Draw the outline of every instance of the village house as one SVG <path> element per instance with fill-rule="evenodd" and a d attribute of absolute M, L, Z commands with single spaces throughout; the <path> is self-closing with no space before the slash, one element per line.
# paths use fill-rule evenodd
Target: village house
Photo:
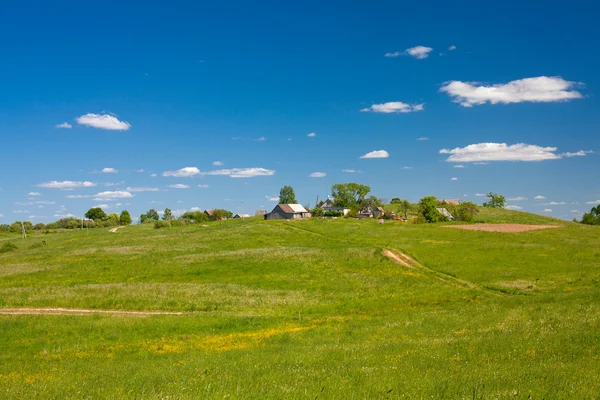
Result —
<path fill-rule="evenodd" d="M 448 220 L 452 221 L 454 220 L 454 216 L 445 208 L 437 208 L 436 210 L 441 214 L 447 218 Z"/>
<path fill-rule="evenodd" d="M 311 213 L 306 210 L 302 205 L 298 204 L 277 204 L 272 211 L 264 216 L 265 220 L 288 219 L 302 219 L 311 217 Z"/>
<path fill-rule="evenodd" d="M 348 207 L 335 206 L 335 199 L 329 198 L 324 202 L 322 203 L 321 208 L 322 208 L 324 212 L 333 211 L 337 211 L 341 212 L 344 216 L 348 214 L 348 213 L 351 209 Z"/>
<path fill-rule="evenodd" d="M 251 216 L 248 214 L 243 214 L 237 213 L 239 214 L 235 214 L 232 218 L 234 219 L 243 218 L 248 218 Z"/>

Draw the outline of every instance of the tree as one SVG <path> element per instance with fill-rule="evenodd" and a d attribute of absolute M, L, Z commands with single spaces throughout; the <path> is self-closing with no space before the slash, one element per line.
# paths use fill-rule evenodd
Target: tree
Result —
<path fill-rule="evenodd" d="M 85 214 L 85 217 L 92 220 L 96 221 L 101 220 L 103 220 L 108 217 L 101 207 L 90 208 Z"/>
<path fill-rule="evenodd" d="M 489 208 L 504 208 L 505 204 L 505 197 L 499 194 L 496 194 L 491 192 L 486 195 L 488 199 L 488 201 L 483 203 L 483 206 Z"/>
<path fill-rule="evenodd" d="M 424 218 L 427 222 L 437 222 L 441 220 L 443 216 L 437 211 L 437 200 L 435 196 L 429 196 L 421 199 L 419 203 L 419 212 Z"/>
<path fill-rule="evenodd" d="M 600 204 L 599 206 L 593 207 L 588 213 L 584 213 L 584 214 L 581 221 L 582 224 L 593 225 L 600 225 Z"/>
<path fill-rule="evenodd" d="M 116 225 L 118 225 L 120 221 L 120 219 L 119 215 L 115 212 L 108 215 L 107 218 L 108 220 L 113 222 Z"/>
<path fill-rule="evenodd" d="M 154 209 L 151 209 L 146 212 L 146 218 L 149 219 L 158 220 L 160 219 L 159 216 L 158 212 Z"/>
<path fill-rule="evenodd" d="M 456 207 L 454 216 L 457 221 L 471 222 L 474 221 L 475 215 L 477 215 L 479 212 L 477 205 L 471 202 L 463 202 L 457 207 Z"/>
<path fill-rule="evenodd" d="M 365 199 L 360 203 L 360 208 L 363 209 L 374 209 L 378 207 L 381 207 L 383 203 L 380 199 L 375 196 L 372 195 Z"/>
<path fill-rule="evenodd" d="M 287 185 L 285 185 L 280 191 L 279 200 L 279 204 L 297 204 L 297 200 L 296 199 L 294 190 L 291 186 Z"/>
<path fill-rule="evenodd" d="M 127 210 L 123 210 L 120 215 L 119 220 L 121 225 L 129 225 L 132 223 L 132 219 L 130 214 Z"/>
<path fill-rule="evenodd" d="M 397 204 L 401 203 L 401 199 L 399 198 L 392 198 L 391 202 L 389 203 L 392 204 Z"/>
<path fill-rule="evenodd" d="M 164 209 L 163 220 L 170 221 L 172 220 L 172 211 L 168 208 Z"/>
<path fill-rule="evenodd" d="M 45 228 L 45 224 L 44 224 L 40 222 L 40 223 L 35 224 L 34 229 L 35 230 L 44 230 Z"/>
<path fill-rule="evenodd" d="M 226 219 L 231 218 L 233 214 L 229 211 L 224 209 L 215 209 L 213 212 L 212 216 L 212 220 L 222 220 Z"/>
<path fill-rule="evenodd" d="M 324 212 L 322 208 L 320 207 L 316 207 L 311 210 L 312 217 L 318 217 L 323 216 Z"/>
<path fill-rule="evenodd" d="M 400 206 L 400 210 L 403 214 L 404 215 L 404 219 L 408 219 L 407 215 L 410 210 L 411 206 L 410 202 L 407 200 L 403 200 L 399 202 Z"/>
<path fill-rule="evenodd" d="M 360 206 L 370 191 L 370 187 L 369 186 L 351 182 L 352 183 L 336 184 L 332 185 L 332 196 L 335 200 L 335 206 L 342 207 Z"/>
<path fill-rule="evenodd" d="M 204 212 L 200 211 L 188 211 L 190 212 L 185 212 L 181 217 L 181 219 L 192 220 L 196 223 L 201 223 L 208 222 L 209 218 Z"/>

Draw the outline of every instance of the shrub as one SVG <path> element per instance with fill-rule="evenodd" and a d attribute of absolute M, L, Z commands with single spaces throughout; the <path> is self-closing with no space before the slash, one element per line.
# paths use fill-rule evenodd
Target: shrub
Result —
<path fill-rule="evenodd" d="M 343 211 L 331 210 L 323 213 L 323 216 L 328 217 L 342 217 L 343 215 Z"/>
<path fill-rule="evenodd" d="M 358 207 L 354 206 L 355 207 L 351 207 L 350 211 L 344 216 L 347 218 L 356 218 L 359 212 L 359 211 Z"/>
<path fill-rule="evenodd" d="M 455 210 L 454 216 L 456 221 L 473 222 L 476 216 L 479 212 L 477 205 L 471 202 L 464 202 L 459 205 Z"/>
<path fill-rule="evenodd" d="M 318 217 L 323 216 L 324 212 L 322 208 L 320 207 L 316 207 L 312 209 L 312 216 L 314 217 Z"/>
<path fill-rule="evenodd" d="M 10 242 L 5 242 L 0 249 L 0 253 L 3 253 L 13 251 L 18 249 L 18 248 L 14 243 Z"/>
<path fill-rule="evenodd" d="M 190 212 L 186 212 L 179 218 L 182 220 L 192 221 L 196 223 L 201 223 L 208 222 L 209 218 L 204 212 L 200 211 L 188 211 Z"/>
<path fill-rule="evenodd" d="M 160 220 L 156 220 L 158 221 L 154 221 L 154 228 L 157 229 L 168 227 L 170 227 L 169 223 L 168 221 Z"/>
<path fill-rule="evenodd" d="M 421 199 L 419 203 L 419 211 L 421 216 L 428 222 L 434 222 L 443 221 L 445 218 L 437 210 L 437 199 L 433 196 L 429 196 Z"/>

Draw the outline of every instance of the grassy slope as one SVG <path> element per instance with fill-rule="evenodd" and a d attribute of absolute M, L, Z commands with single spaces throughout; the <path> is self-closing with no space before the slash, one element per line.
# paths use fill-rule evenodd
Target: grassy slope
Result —
<path fill-rule="evenodd" d="M 377 224 L 373 221 L 340 220 L 284 221 L 229 221 L 225 224 L 155 230 L 148 226 L 132 226 L 113 234 L 100 230 L 36 236 L 26 241 L 15 241 L 20 249 L 0 256 L 0 307 L 73 307 L 107 309 L 190 311 L 192 315 L 139 317 L 105 316 L 0 316 L 0 390 L 5 398 L 56 397 L 146 397 L 195 398 L 220 397 L 249 398 L 316 397 L 330 398 L 425 397 L 444 398 L 477 397 L 590 398 L 599 392 L 600 314 L 600 237 L 598 229 L 522 213 L 493 210 L 480 214 L 481 221 L 564 224 L 564 228 L 515 234 L 462 231 L 431 225 Z M 380 253 L 383 248 L 406 252 L 431 270 L 409 270 L 392 263 Z M 470 289 L 450 277 L 474 283 L 479 286 Z M 31 250 L 28 246 L 43 240 L 49 245 Z"/>

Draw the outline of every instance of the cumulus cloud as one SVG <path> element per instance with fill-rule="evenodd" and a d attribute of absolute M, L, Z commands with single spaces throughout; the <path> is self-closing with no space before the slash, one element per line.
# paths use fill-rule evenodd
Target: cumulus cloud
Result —
<path fill-rule="evenodd" d="M 92 182 L 86 181 L 51 181 L 43 183 L 37 185 L 37 187 L 47 188 L 54 189 L 73 189 L 87 187 L 93 187 L 97 184 Z"/>
<path fill-rule="evenodd" d="M 118 171 L 114 168 L 104 168 L 100 171 L 103 173 L 117 173 Z"/>
<path fill-rule="evenodd" d="M 534 199 L 539 200 L 545 199 L 547 198 L 541 195 L 537 195 L 539 196 L 534 197 Z"/>
<path fill-rule="evenodd" d="M 157 174 L 155 173 L 153 173 L 149 176 L 153 177 L 157 177 Z"/>
<path fill-rule="evenodd" d="M 316 137 L 316 133 L 314 132 L 312 132 L 306 135 L 309 137 Z"/>
<path fill-rule="evenodd" d="M 61 123 L 54 126 L 57 128 L 62 129 L 71 129 L 72 127 L 72 125 L 66 122 Z"/>
<path fill-rule="evenodd" d="M 586 204 L 595 205 L 600 204 L 600 200 L 596 200 L 594 201 L 590 201 L 586 202 Z"/>
<path fill-rule="evenodd" d="M 589 151 L 581 150 L 580 151 L 574 152 L 567 152 L 562 154 L 563 156 L 568 157 L 577 157 L 586 156 L 587 154 L 591 154 L 594 152 L 590 150 Z"/>
<path fill-rule="evenodd" d="M 134 196 L 133 194 L 127 191 L 103 191 L 105 192 L 100 192 L 95 195 L 94 198 L 95 201 L 110 201 L 118 199 L 122 199 L 133 198 Z"/>
<path fill-rule="evenodd" d="M 126 191 L 127 190 L 129 192 L 155 192 L 160 190 L 158 188 L 148 187 L 127 187 Z"/>
<path fill-rule="evenodd" d="M 535 145 L 530 145 L 522 143 L 511 145 L 504 143 L 479 143 L 477 144 L 472 144 L 462 148 L 448 149 L 439 150 L 441 154 L 451 154 L 446 161 L 451 162 L 466 162 L 489 161 L 539 161 L 557 159 L 562 157 L 556 153 L 557 147 L 543 147 Z"/>
<path fill-rule="evenodd" d="M 258 141 L 265 141 L 267 140 L 266 137 L 262 136 L 257 139 L 255 140 Z"/>
<path fill-rule="evenodd" d="M 270 196 L 266 195 L 265 198 L 269 201 L 274 202 L 278 202 L 280 200 L 279 196 Z"/>
<path fill-rule="evenodd" d="M 128 122 L 124 122 L 119 120 L 115 117 L 111 115 L 105 114 L 99 115 L 101 114 L 88 113 L 77 118 L 76 120 L 78 124 L 101 129 L 110 130 L 128 130 L 131 126 Z"/>
<path fill-rule="evenodd" d="M 373 104 L 372 106 L 359 110 L 362 112 L 389 113 L 406 113 L 422 111 L 424 110 L 424 104 L 409 104 L 401 102 L 385 102 L 387 103 Z"/>
<path fill-rule="evenodd" d="M 170 188 L 177 189 L 189 189 L 190 187 L 189 185 L 181 184 L 172 184 L 167 186 Z"/>
<path fill-rule="evenodd" d="M 219 161 L 215 161 L 211 164 L 214 166 L 220 166 L 224 165 L 223 162 Z"/>
<path fill-rule="evenodd" d="M 107 204 L 99 204 L 92 207 L 95 208 L 109 209 L 111 207 Z"/>
<path fill-rule="evenodd" d="M 512 210 L 522 210 L 523 208 L 519 206 L 515 205 L 507 205 L 506 204 L 505 209 Z"/>
<path fill-rule="evenodd" d="M 453 45 L 449 47 L 448 50 L 451 51 L 456 50 L 457 47 Z"/>
<path fill-rule="evenodd" d="M 449 180 L 453 181 L 457 181 L 459 179 L 457 177 L 453 177 Z"/>
<path fill-rule="evenodd" d="M 528 199 L 525 197 L 520 196 L 518 197 L 508 198 L 505 200 L 510 201 L 523 201 Z"/>
<path fill-rule="evenodd" d="M 34 204 L 51 205 L 57 203 L 54 201 L 35 201 Z"/>
<path fill-rule="evenodd" d="M 394 52 L 389 52 L 384 54 L 384 57 L 393 58 L 398 57 L 402 55 L 406 55 L 411 56 L 417 59 L 424 59 L 428 57 L 430 52 L 433 50 L 432 48 L 423 46 L 414 46 L 416 47 L 409 48 L 402 52 L 398 51 Z"/>
<path fill-rule="evenodd" d="M 440 91 L 445 92 L 456 102 L 465 107 L 471 107 L 474 105 L 480 105 L 489 102 L 493 104 L 501 103 L 505 104 L 527 102 L 552 102 L 567 101 L 584 97 L 578 92 L 572 89 L 578 84 L 575 82 L 567 81 L 559 77 L 553 77 L 539 76 L 541 77 L 528 78 L 512 81 L 505 84 L 496 84 L 489 86 L 474 82 L 450 81 L 440 88 Z"/>
<path fill-rule="evenodd" d="M 385 150 L 378 150 L 376 151 L 372 151 L 360 157 L 362 159 L 381 158 L 387 158 L 389 157 L 389 153 Z"/>
<path fill-rule="evenodd" d="M 165 171 L 162 175 L 166 177 L 190 177 L 195 176 L 201 174 L 201 171 L 196 167 L 184 167 L 184 168 L 174 171 Z"/>
<path fill-rule="evenodd" d="M 308 175 L 312 178 L 321 178 L 326 176 L 328 174 L 321 172 L 315 172 Z"/>

